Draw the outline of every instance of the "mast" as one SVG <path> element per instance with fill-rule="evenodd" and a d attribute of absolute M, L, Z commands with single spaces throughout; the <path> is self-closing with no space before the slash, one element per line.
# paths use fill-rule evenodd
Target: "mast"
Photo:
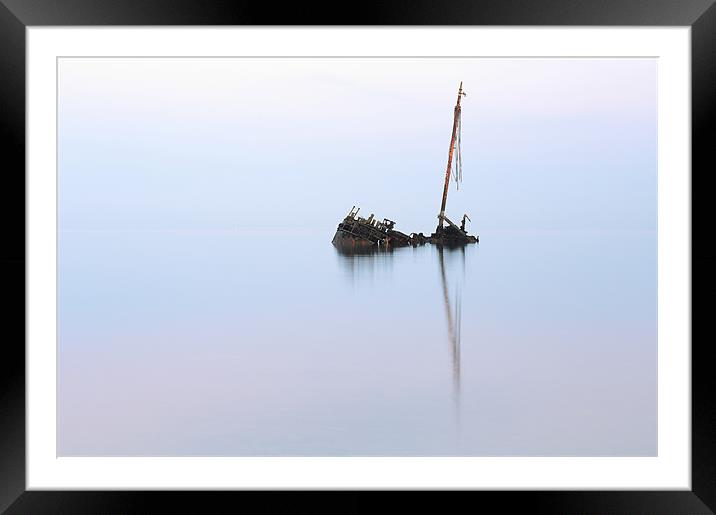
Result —
<path fill-rule="evenodd" d="M 444 220 L 447 195 L 451 173 L 451 166 L 453 157 L 458 126 L 460 121 L 461 105 L 460 107 L 461 97 L 465 95 L 462 89 L 462 82 L 461 80 L 457 97 L 457 102 L 454 111 L 454 119 L 448 159 L 445 177 L 445 181 L 440 210 L 438 228 L 442 228 Z"/>

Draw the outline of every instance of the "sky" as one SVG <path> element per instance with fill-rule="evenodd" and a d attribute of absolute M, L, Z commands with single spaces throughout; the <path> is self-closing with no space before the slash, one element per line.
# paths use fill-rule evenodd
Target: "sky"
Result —
<path fill-rule="evenodd" d="M 467 95 L 462 102 L 463 182 L 458 192 L 451 184 L 446 212 L 455 221 L 467 212 L 477 233 L 516 231 L 656 232 L 657 154 L 656 61 L 652 59 L 324 58 L 62 58 L 59 63 L 59 230 L 229 230 L 247 228 L 311 227 L 332 230 L 354 204 L 364 213 L 394 220 L 402 232 L 431 232 L 437 221 L 458 84 L 462 81 Z"/>

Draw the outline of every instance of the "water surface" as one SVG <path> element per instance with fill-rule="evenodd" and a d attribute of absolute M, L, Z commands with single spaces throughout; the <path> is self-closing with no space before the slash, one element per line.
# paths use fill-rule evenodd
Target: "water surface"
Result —
<path fill-rule="evenodd" d="M 656 233 L 650 232 L 503 232 L 480 234 L 481 243 L 455 250 L 426 246 L 366 255 L 345 255 L 332 246 L 333 227 L 314 229 L 210 231 L 64 231 L 60 233 L 59 279 L 59 454 L 119 456 L 556 456 L 656 455 L 657 443 Z"/>

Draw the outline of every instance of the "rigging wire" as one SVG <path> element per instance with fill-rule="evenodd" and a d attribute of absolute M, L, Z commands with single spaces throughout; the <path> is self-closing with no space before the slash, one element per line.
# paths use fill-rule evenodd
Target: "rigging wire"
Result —
<path fill-rule="evenodd" d="M 459 182 L 462 182 L 462 162 L 461 139 L 461 130 L 462 126 L 461 113 L 460 111 L 458 118 L 458 174 L 458 178 Z"/>
<path fill-rule="evenodd" d="M 456 153 L 454 159 L 454 166 L 451 172 L 451 174 L 456 183 L 456 187 L 459 191 L 459 185 L 462 180 L 462 163 L 461 140 L 461 111 L 458 112 L 457 123 L 458 133 Z"/>

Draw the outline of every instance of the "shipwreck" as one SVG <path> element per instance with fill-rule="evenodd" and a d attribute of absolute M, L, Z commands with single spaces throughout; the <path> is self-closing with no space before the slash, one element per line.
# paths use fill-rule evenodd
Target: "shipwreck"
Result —
<path fill-rule="evenodd" d="M 453 124 L 444 183 L 437 226 L 434 232 L 427 236 L 422 233 L 414 233 L 406 234 L 395 229 L 395 221 L 385 218 L 381 221 L 372 214 L 367 218 L 358 216 L 359 209 L 353 206 L 348 214 L 339 224 L 332 242 L 336 246 L 343 249 L 391 248 L 412 245 L 422 245 L 428 243 L 443 246 L 460 246 L 479 242 L 479 236 L 467 234 L 466 221 L 471 221 L 468 215 L 464 214 L 459 226 L 451 221 L 445 214 L 447 196 L 451 179 L 454 179 L 458 189 L 462 179 L 461 122 L 461 100 L 466 94 L 463 90 L 461 81 L 458 91 L 457 100 L 454 110 Z"/>
<path fill-rule="evenodd" d="M 350 212 L 339 225 L 333 240 L 334 245 L 359 247 L 372 246 L 382 246 L 387 247 L 406 246 L 411 244 L 411 237 L 394 229 L 395 222 L 388 219 L 378 220 L 372 213 L 368 218 L 358 217 L 358 210 L 354 205 Z"/>

